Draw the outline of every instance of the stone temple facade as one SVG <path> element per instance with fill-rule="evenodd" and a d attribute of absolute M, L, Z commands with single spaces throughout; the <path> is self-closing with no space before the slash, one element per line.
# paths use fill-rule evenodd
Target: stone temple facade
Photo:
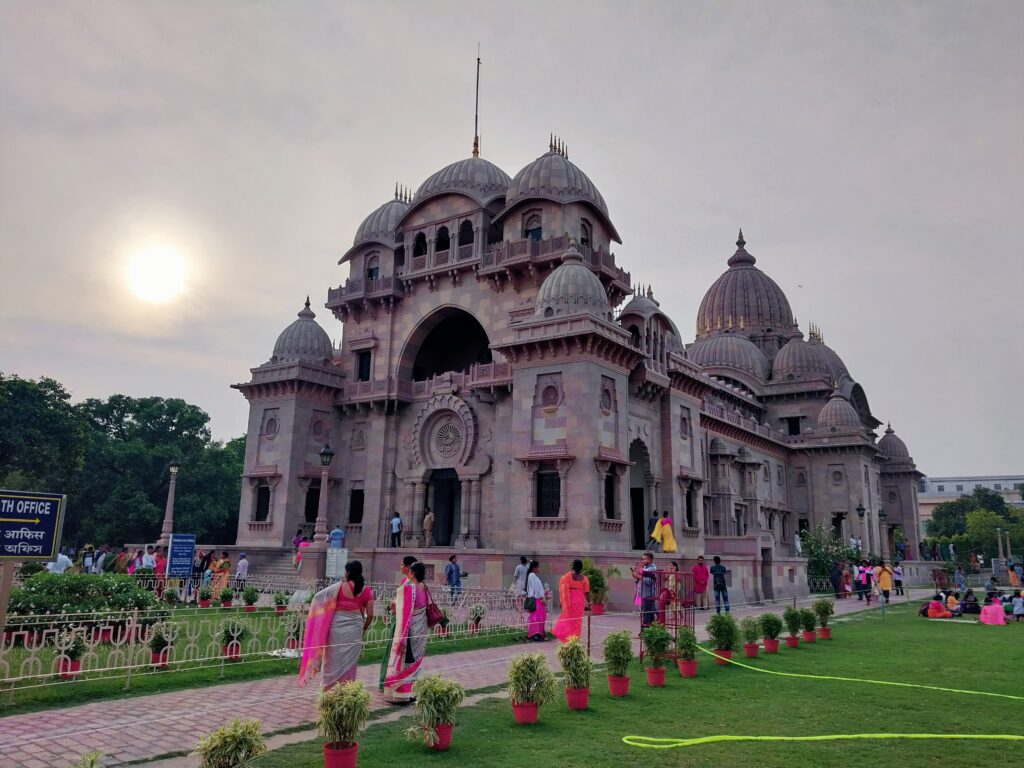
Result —
<path fill-rule="evenodd" d="M 822 525 L 845 537 L 858 534 L 869 552 L 892 553 L 894 528 L 902 528 L 914 553 L 918 549 L 917 470 L 904 443 L 890 428 L 880 437 L 864 390 L 814 327 L 802 333 L 784 291 L 758 267 L 740 232 L 735 251 L 697 309 L 695 340 L 682 333 L 648 290 L 637 289 L 610 249 L 620 241 L 605 199 L 556 139 L 513 177 L 476 154 L 436 171 L 412 195 L 401 191 L 366 217 L 341 261 L 350 271 L 344 283 L 327 291 L 326 309 L 344 324 L 341 346 L 335 349 L 307 303 L 248 382 L 236 385 L 251 405 L 237 545 L 266 558 L 288 546 L 298 528 L 311 533 L 321 494 L 319 451 L 327 442 L 338 453 L 329 470 L 328 527 L 344 526 L 349 549 L 379 572 L 391 570 L 404 551 L 389 548 L 389 520 L 397 510 L 404 522 L 404 544 L 437 570 L 454 551 L 470 573 L 469 586 L 504 588 L 521 553 L 549 562 L 553 579 L 573 555 L 592 555 L 600 562 L 628 565 L 646 544 L 652 511 L 670 511 L 684 568 L 700 554 L 720 554 L 730 568 L 732 587 L 750 600 L 806 593 L 805 562 L 796 556 L 794 538 L 800 529 Z M 433 541 L 424 542 L 422 523 L 427 506 L 434 512 Z"/>

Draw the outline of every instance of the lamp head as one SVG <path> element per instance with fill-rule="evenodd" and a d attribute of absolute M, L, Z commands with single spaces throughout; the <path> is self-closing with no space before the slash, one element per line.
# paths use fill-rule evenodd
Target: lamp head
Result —
<path fill-rule="evenodd" d="M 329 444 L 325 444 L 319 453 L 320 461 L 323 467 L 329 467 L 336 452 L 330 448 Z"/>

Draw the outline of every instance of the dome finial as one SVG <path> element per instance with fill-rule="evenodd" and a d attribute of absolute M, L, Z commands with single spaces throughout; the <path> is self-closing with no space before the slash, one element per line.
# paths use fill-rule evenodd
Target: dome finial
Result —
<path fill-rule="evenodd" d="M 315 314 L 310 307 L 310 299 L 308 294 L 307 296 L 304 305 L 303 309 L 299 311 L 297 316 L 300 318 L 314 318 Z"/>
<path fill-rule="evenodd" d="M 742 228 L 739 228 L 738 237 L 736 244 L 739 248 L 743 248 L 745 246 L 746 242 L 743 235 Z"/>
<path fill-rule="evenodd" d="M 737 249 L 733 256 L 728 261 L 729 267 L 740 266 L 751 266 L 756 263 L 756 259 L 745 250 L 746 242 L 740 227 L 737 242 L 736 240 Z"/>

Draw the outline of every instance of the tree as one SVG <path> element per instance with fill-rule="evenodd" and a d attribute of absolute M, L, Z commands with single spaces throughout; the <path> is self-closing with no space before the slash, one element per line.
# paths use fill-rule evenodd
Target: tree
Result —
<path fill-rule="evenodd" d="M 837 538 L 831 529 L 826 530 L 820 523 L 814 530 L 804 530 L 801 534 L 803 552 L 807 559 L 807 567 L 808 579 L 813 583 L 819 583 L 829 579 L 833 565 L 841 561 L 857 561 L 856 551 Z"/>
<path fill-rule="evenodd" d="M 979 509 L 991 511 L 1003 518 L 1009 519 L 1008 508 L 1004 499 L 998 492 L 985 488 L 977 488 L 969 495 L 964 495 L 954 501 L 939 503 L 934 509 L 932 518 L 926 525 L 928 536 L 952 536 L 965 533 L 968 512 Z"/>
<path fill-rule="evenodd" d="M 1006 528 L 1006 522 L 1004 518 L 992 511 L 985 509 L 978 509 L 967 513 L 966 530 L 966 537 L 972 551 L 984 553 L 988 560 L 998 555 L 997 528 Z"/>

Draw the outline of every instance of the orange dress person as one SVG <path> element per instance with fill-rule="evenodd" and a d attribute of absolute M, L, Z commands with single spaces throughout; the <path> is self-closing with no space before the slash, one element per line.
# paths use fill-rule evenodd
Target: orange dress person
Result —
<path fill-rule="evenodd" d="M 559 618 L 552 629 L 552 633 L 563 643 L 572 637 L 579 637 L 582 633 L 582 622 L 590 589 L 588 577 L 582 575 L 583 563 L 579 560 L 574 560 L 571 571 L 565 574 L 559 581 L 559 592 L 561 611 Z"/>

